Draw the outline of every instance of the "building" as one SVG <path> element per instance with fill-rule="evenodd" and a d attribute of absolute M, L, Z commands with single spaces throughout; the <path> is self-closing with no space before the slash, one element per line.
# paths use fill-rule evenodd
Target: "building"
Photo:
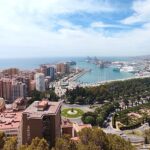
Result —
<path fill-rule="evenodd" d="M 18 98 L 13 102 L 12 107 L 13 111 L 16 111 L 25 110 L 27 105 L 27 99 L 26 99 L 22 97 L 21 97 L 19 98 Z"/>
<path fill-rule="evenodd" d="M 18 74 L 19 74 L 19 69 L 15 68 L 8 68 L 10 69 L 3 70 L 3 72 L 2 73 L 7 76 L 12 76 Z"/>
<path fill-rule="evenodd" d="M 12 109 L 8 109 L 7 111 L 7 107 L 3 112 L 0 113 L 0 131 L 3 132 L 4 132 L 7 137 L 13 136 L 17 136 L 20 141 L 19 134 L 20 136 L 20 124 L 22 116 L 22 111 L 15 111 L 15 113 Z"/>
<path fill-rule="evenodd" d="M 30 83 L 30 91 L 34 91 L 36 88 L 36 81 L 35 80 L 31 80 Z"/>
<path fill-rule="evenodd" d="M 1 79 L 0 80 L 0 97 L 2 97 L 6 100 L 10 101 L 12 98 L 12 80 L 8 78 L 3 78 Z"/>
<path fill-rule="evenodd" d="M 47 69 L 47 75 L 45 76 L 50 76 L 52 81 L 53 80 L 55 79 L 55 68 L 52 66 L 48 66 Z"/>
<path fill-rule="evenodd" d="M 91 124 L 83 124 L 73 123 L 73 137 L 77 137 L 79 132 L 83 129 L 86 128 L 92 128 Z"/>
<path fill-rule="evenodd" d="M 50 83 L 51 79 L 49 76 L 46 76 L 45 79 L 45 89 L 48 90 L 49 88 Z"/>
<path fill-rule="evenodd" d="M 4 112 L 3 111 L 5 108 L 5 100 L 2 98 L 0 98 L 0 112 Z"/>
<path fill-rule="evenodd" d="M 71 135 L 69 136 L 73 138 L 77 137 L 79 132 L 84 128 L 92 128 L 91 124 L 80 124 L 71 122 L 69 119 L 62 119 L 61 125 L 62 129 L 62 135 L 66 134 L 69 135 Z"/>
<path fill-rule="evenodd" d="M 56 138 L 60 137 L 61 133 L 61 102 L 50 102 L 45 99 L 41 100 L 43 101 L 36 101 L 29 106 L 23 113 L 22 117 L 21 130 L 22 128 L 21 135 L 22 135 L 21 144 L 31 143 L 32 139 L 36 137 L 43 138 L 45 138 L 49 144 L 50 146 L 54 146 Z"/>
<path fill-rule="evenodd" d="M 41 65 L 40 68 L 40 72 L 44 74 L 46 77 L 47 75 L 47 65 Z"/>
<path fill-rule="evenodd" d="M 26 97 L 27 95 L 27 86 L 26 84 L 15 80 L 16 79 L 3 78 L 1 79 L 0 80 L 0 97 L 3 97 L 7 102 L 11 102 L 18 98 L 19 97 Z"/>
<path fill-rule="evenodd" d="M 44 92 L 45 90 L 45 77 L 43 73 L 36 73 L 35 76 L 36 86 L 36 90 L 39 91 Z"/>
<path fill-rule="evenodd" d="M 70 72 L 70 67 L 68 63 L 60 63 L 56 65 L 56 69 L 57 73 L 64 74 L 66 74 Z"/>
<path fill-rule="evenodd" d="M 40 72 L 44 74 L 46 76 L 44 77 L 49 76 L 50 76 L 52 81 L 53 80 L 55 79 L 55 70 L 54 66 L 45 65 L 41 65 L 40 68 Z"/>
<path fill-rule="evenodd" d="M 31 79 L 30 78 L 25 76 L 26 75 L 21 75 L 23 76 L 18 76 L 16 80 L 25 84 L 26 86 L 26 96 L 30 96 L 29 95 L 31 91 L 30 87 L 30 83 Z"/>
<path fill-rule="evenodd" d="M 69 137 L 73 137 L 74 133 L 72 132 L 74 132 L 73 127 L 73 123 L 68 119 L 62 119 L 61 125 L 62 131 L 62 135 L 66 135 L 66 134 L 71 136 Z"/>
<path fill-rule="evenodd" d="M 24 83 L 16 81 L 12 82 L 12 101 L 13 101 L 20 97 L 26 97 L 27 95 L 27 85 Z"/>
<path fill-rule="evenodd" d="M 0 97 L 3 97 L 3 81 L 4 80 L 0 79 Z"/>

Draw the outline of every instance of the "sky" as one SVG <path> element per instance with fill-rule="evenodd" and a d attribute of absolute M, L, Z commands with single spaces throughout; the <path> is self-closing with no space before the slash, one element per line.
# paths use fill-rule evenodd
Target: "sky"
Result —
<path fill-rule="evenodd" d="M 125 56 L 150 55 L 150 0 L 0 0 L 0 58 L 31 57 L 44 57 L 89 56 Z"/>

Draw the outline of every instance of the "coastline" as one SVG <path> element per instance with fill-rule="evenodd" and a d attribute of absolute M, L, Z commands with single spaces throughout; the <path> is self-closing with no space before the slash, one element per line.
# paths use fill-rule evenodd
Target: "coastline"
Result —
<path fill-rule="evenodd" d="M 134 76 L 129 78 L 121 79 L 111 80 L 98 82 L 96 83 L 79 83 L 80 87 L 94 87 L 107 84 L 108 83 L 120 81 L 125 81 L 133 79 L 138 79 L 149 78 L 150 76 L 150 75 L 145 75 L 147 76 Z"/>

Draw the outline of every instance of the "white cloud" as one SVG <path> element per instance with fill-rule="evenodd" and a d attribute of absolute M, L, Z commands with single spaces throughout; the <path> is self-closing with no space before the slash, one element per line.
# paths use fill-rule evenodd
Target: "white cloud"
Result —
<path fill-rule="evenodd" d="M 126 26 L 115 24 L 109 24 L 101 22 L 94 22 L 92 23 L 91 24 L 91 28 L 129 28 Z"/>
<path fill-rule="evenodd" d="M 131 24 L 145 22 L 150 22 L 150 0 L 138 0 L 134 1 L 132 8 L 133 12 L 134 11 L 133 15 L 123 20 L 122 19 L 122 23 L 127 24 Z"/>
<path fill-rule="evenodd" d="M 68 21 L 60 19 L 59 15 L 68 13 L 83 12 L 109 12 L 115 10 L 110 4 L 106 3 L 97 3 L 93 0 L 12 0 L 0 0 L 0 57 L 18 57 L 41 56 L 41 57 L 48 56 L 62 56 L 97 55 L 125 55 L 144 54 L 149 52 L 150 44 L 149 40 L 150 38 L 150 27 L 147 23 L 142 29 L 119 33 L 114 35 L 110 37 L 108 36 L 106 37 L 103 31 L 96 32 L 93 28 L 98 27 L 103 27 L 101 28 L 110 27 L 117 27 L 112 24 L 105 24 L 101 22 L 96 22 L 90 25 L 92 26 L 85 28 L 73 24 Z M 58 31 L 54 31 L 53 28 L 57 24 L 61 26 L 61 27 Z M 38 25 L 42 23 L 42 26 Z"/>

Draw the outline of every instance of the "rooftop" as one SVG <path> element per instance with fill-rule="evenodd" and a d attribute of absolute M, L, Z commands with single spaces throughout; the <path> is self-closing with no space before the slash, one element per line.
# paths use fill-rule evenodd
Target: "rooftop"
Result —
<path fill-rule="evenodd" d="M 9 111 L 5 111 L 1 113 L 0 114 L 0 130 L 4 131 L 10 129 L 16 129 L 17 128 L 18 130 L 21 121 L 22 115 L 22 111 L 18 112 Z"/>
<path fill-rule="evenodd" d="M 73 127 L 73 123 L 68 119 L 63 119 L 62 118 L 61 123 L 62 128 L 64 128 Z"/>
<path fill-rule="evenodd" d="M 22 97 L 21 97 L 19 98 L 18 98 L 13 102 L 12 107 L 13 105 L 13 110 L 18 110 L 25 109 L 27 104 L 27 100 Z"/>
<path fill-rule="evenodd" d="M 45 99 L 41 100 L 43 101 L 36 101 L 31 104 L 23 113 L 24 114 L 28 114 L 29 117 L 41 118 L 44 114 L 55 115 L 58 111 L 60 109 L 61 105 L 62 102 L 52 102 L 48 101 Z M 38 109 L 42 107 L 43 107 L 43 109 Z"/>

